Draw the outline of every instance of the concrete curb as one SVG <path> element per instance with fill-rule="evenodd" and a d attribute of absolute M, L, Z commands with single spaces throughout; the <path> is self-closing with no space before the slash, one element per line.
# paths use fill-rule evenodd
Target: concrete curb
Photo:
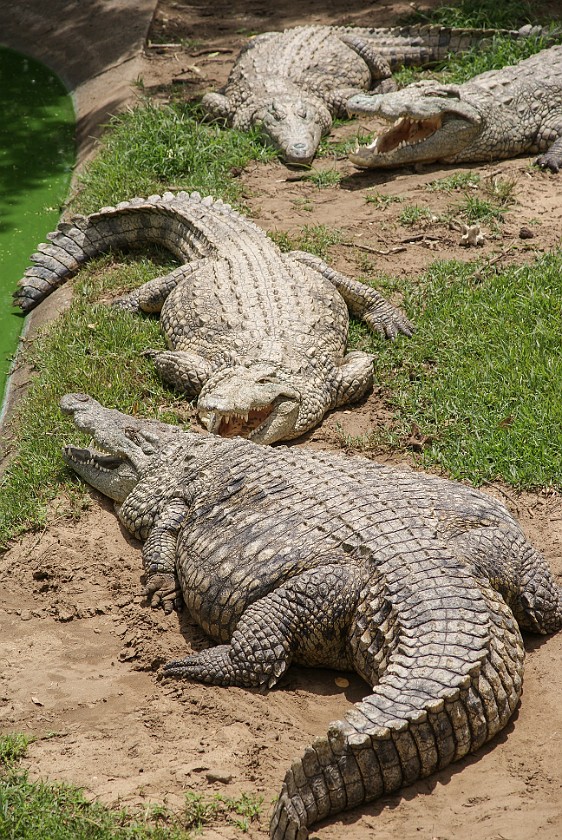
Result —
<path fill-rule="evenodd" d="M 50 0 L 26 0 L 25 4 L 0 4 L 0 43 L 43 62 L 61 78 L 72 97 L 76 114 L 77 170 L 94 152 L 97 140 L 111 115 L 121 110 L 135 98 L 132 86 L 140 74 L 142 53 L 158 1 L 157 0 Z M 68 304 L 69 296 L 62 288 L 26 317 L 18 349 L 7 382 L 0 414 L 0 436 L 10 439 L 9 422 L 16 401 L 24 393 L 32 372 L 18 360 L 21 341 L 32 339 L 41 325 L 53 319 Z M 0 474 L 4 465 L 5 455 L 0 453 Z"/>

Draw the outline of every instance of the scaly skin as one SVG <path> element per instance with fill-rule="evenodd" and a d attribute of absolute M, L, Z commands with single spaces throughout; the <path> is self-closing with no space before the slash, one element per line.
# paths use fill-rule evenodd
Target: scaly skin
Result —
<path fill-rule="evenodd" d="M 244 439 L 228 440 L 182 432 L 175 427 L 131 417 L 104 408 L 86 395 L 65 395 L 61 408 L 109 454 L 67 446 L 64 461 L 93 486 L 117 501 L 120 521 L 134 536 L 145 541 L 143 552 L 148 594 L 170 611 L 181 595 L 191 615 L 218 645 L 165 666 L 164 674 L 224 686 L 273 686 L 292 663 L 355 670 L 372 687 L 366 697 L 303 752 L 287 771 L 272 819 L 270 835 L 273 840 L 305 840 L 310 824 L 396 790 L 476 750 L 506 725 L 520 698 L 524 652 L 518 625 L 541 634 L 557 630 L 562 625 L 562 597 L 544 558 L 528 542 L 503 504 L 469 487 L 421 473 L 384 467 L 364 459 L 291 448 L 260 448 Z"/>
<path fill-rule="evenodd" d="M 197 400 L 198 415 L 208 430 L 223 436 L 244 435 L 261 444 L 297 437 L 320 422 L 326 411 L 361 398 L 372 387 L 372 355 L 357 351 L 346 353 L 348 310 L 381 334 L 393 339 L 399 332 L 410 336 L 413 328 L 408 319 L 371 288 L 330 269 L 323 261 L 302 251 L 283 254 L 259 227 L 221 201 L 181 192 L 135 199 L 61 225 L 32 257 L 35 264 L 26 271 L 13 300 L 27 312 L 90 259 L 113 248 L 134 248 L 153 241 L 169 249 L 183 264 L 169 274 L 150 281 L 117 302 L 130 312 L 158 312 L 169 351 L 151 353 L 158 372 L 170 386 Z"/>
<path fill-rule="evenodd" d="M 315 154 L 321 137 L 329 132 L 334 117 L 346 115 L 345 102 L 355 94 L 369 89 L 383 92 L 396 89 L 390 77 L 394 69 L 404 65 L 427 65 L 445 58 L 448 53 L 461 51 L 491 38 L 496 32 L 489 30 L 466 30 L 426 26 L 399 27 L 388 29 L 318 26 L 306 26 L 258 35 L 242 50 L 225 85 L 219 92 L 207 94 L 201 104 L 211 115 L 226 119 L 231 126 L 244 130 L 257 125 L 267 140 L 276 148 L 285 162 L 292 165 L 309 165 Z M 505 33 L 515 38 L 528 35 L 536 30 L 527 26 L 524 30 Z"/>
<path fill-rule="evenodd" d="M 349 157 L 358 168 L 392 168 L 417 163 L 480 161 L 512 157 L 517 155 L 542 153 L 535 163 L 556 173 L 562 164 L 562 44 L 543 51 L 515 65 L 484 73 L 461 85 L 441 85 L 431 81 L 423 81 L 386 95 L 357 95 L 348 100 L 349 115 L 375 115 L 392 122 L 393 126 L 380 134 L 371 144 L 357 148 Z"/>

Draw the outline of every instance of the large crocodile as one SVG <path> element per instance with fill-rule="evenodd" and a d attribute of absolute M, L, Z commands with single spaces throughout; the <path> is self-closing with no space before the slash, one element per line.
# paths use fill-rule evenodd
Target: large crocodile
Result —
<path fill-rule="evenodd" d="M 202 101 L 203 108 L 212 115 L 226 119 L 231 126 L 244 130 L 256 125 L 290 165 L 308 165 L 314 157 L 321 137 L 329 132 L 334 117 L 346 116 L 346 101 L 360 91 L 375 89 L 382 92 L 396 89 L 390 76 L 393 70 L 404 65 L 427 65 L 444 58 L 451 52 L 462 51 L 477 43 L 482 43 L 497 33 L 492 30 L 453 29 L 433 26 L 396 27 L 391 29 L 326 26 L 304 26 L 277 32 L 267 32 L 256 37 L 241 51 L 225 85 L 220 91 L 207 94 Z M 536 33 L 537 28 L 528 26 L 505 34 L 516 38 Z"/>
<path fill-rule="evenodd" d="M 283 253 L 259 227 L 221 201 L 182 192 L 134 199 L 60 225 L 32 257 L 34 265 L 25 272 L 13 299 L 27 312 L 91 258 L 112 248 L 134 248 L 153 241 L 170 250 L 183 263 L 169 274 L 150 281 L 120 300 L 119 305 L 131 311 L 161 312 L 161 325 L 170 350 L 153 354 L 157 371 L 167 383 L 191 397 L 198 395 L 197 408 L 200 419 L 210 431 L 224 436 L 243 435 L 265 444 L 298 436 L 319 423 L 326 411 L 361 398 L 373 384 L 372 355 L 359 351 L 346 352 L 349 310 L 383 335 L 411 334 L 411 323 L 376 291 L 329 268 L 322 260 L 305 252 Z"/>
<path fill-rule="evenodd" d="M 355 670 L 372 688 L 366 697 L 311 744 L 288 771 L 271 821 L 272 840 L 305 840 L 310 824 L 405 786 L 478 749 L 505 725 L 518 703 L 522 684 L 524 650 L 518 626 L 540 633 L 556 631 L 562 624 L 562 595 L 544 558 L 528 541 L 503 504 L 472 488 L 418 472 L 388 468 L 365 459 L 285 447 L 263 448 L 243 439 L 228 440 L 184 432 L 178 428 L 121 414 L 80 393 L 62 398 L 61 406 L 103 451 L 67 446 L 63 458 L 82 478 L 115 501 L 121 523 L 142 541 L 148 595 L 170 612 L 180 593 L 191 615 L 218 645 L 165 666 L 163 674 L 224 686 L 274 686 L 292 663 Z"/>
<path fill-rule="evenodd" d="M 352 115 L 375 115 L 394 124 L 378 135 L 370 144 L 359 147 L 348 157 L 359 168 L 391 168 L 418 163 L 480 161 L 507 158 L 522 154 L 542 153 L 535 163 L 556 173 L 562 164 L 562 45 L 556 45 L 514 65 L 484 73 L 461 85 L 440 84 L 427 80 L 413 84 L 399 91 L 382 95 L 357 95 L 348 100 L 348 112 Z"/>

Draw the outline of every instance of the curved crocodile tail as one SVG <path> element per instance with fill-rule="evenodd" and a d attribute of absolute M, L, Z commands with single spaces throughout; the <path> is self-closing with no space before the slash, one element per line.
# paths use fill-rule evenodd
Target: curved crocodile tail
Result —
<path fill-rule="evenodd" d="M 137 248 L 150 243 L 156 243 L 168 249 L 183 262 L 210 255 L 221 238 L 228 237 L 234 227 L 259 230 L 256 225 L 243 217 L 220 199 L 209 197 L 202 198 L 198 192 L 182 192 L 175 194 L 169 192 L 144 199 L 136 197 L 87 216 L 76 215 L 68 222 L 61 222 L 55 231 L 47 235 L 48 243 L 41 243 L 31 258 L 33 265 L 26 270 L 13 297 L 14 304 L 26 312 L 34 308 L 55 289 L 76 273 L 81 266 L 91 259 L 114 249 L 126 249 Z M 211 214 L 214 222 L 208 221 Z"/>
<path fill-rule="evenodd" d="M 471 579 L 453 557 L 422 562 L 413 574 L 419 578 L 417 587 L 407 587 L 409 573 L 395 561 L 389 573 L 368 591 L 360 607 L 355 668 L 374 683 L 377 671 L 382 674 L 372 693 L 346 713 L 345 719 L 332 723 L 326 736 L 318 737 L 288 771 L 270 824 L 271 840 L 306 840 L 309 825 L 329 816 L 390 793 L 444 767 L 480 747 L 507 723 L 517 704 L 521 691 L 524 650 L 517 623 L 500 595 L 483 582 Z"/>

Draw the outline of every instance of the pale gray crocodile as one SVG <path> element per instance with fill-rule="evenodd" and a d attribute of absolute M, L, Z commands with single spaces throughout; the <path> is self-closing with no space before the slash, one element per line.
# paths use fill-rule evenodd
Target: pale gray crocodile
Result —
<path fill-rule="evenodd" d="M 202 101 L 203 108 L 213 116 L 224 118 L 234 127 L 245 130 L 257 125 L 288 164 L 307 165 L 312 161 L 322 136 L 329 132 L 334 117 L 346 116 L 346 101 L 360 91 L 375 89 L 381 92 L 396 89 L 391 77 L 392 70 L 404 65 L 428 65 L 444 58 L 451 52 L 463 51 L 496 35 L 494 30 L 453 29 L 431 26 L 394 27 L 389 29 L 324 26 L 295 27 L 281 32 L 267 32 L 256 37 L 240 52 L 225 86 L 219 91 L 205 95 Z M 541 29 L 529 26 L 517 31 L 502 33 L 515 38 L 537 33 Z"/>
<path fill-rule="evenodd" d="M 114 248 L 136 248 L 151 241 L 169 249 L 183 263 L 169 274 L 152 280 L 119 301 L 119 305 L 131 311 L 161 312 L 160 322 L 170 350 L 153 354 L 156 368 L 165 382 L 192 398 L 198 395 L 197 412 L 208 430 L 223 436 L 242 435 L 264 444 L 299 436 L 320 422 L 326 411 L 361 398 L 371 387 L 373 376 L 372 355 L 359 351 L 346 352 L 349 310 L 379 333 L 393 338 L 400 332 L 410 336 L 412 327 L 408 319 L 369 286 L 341 275 L 312 254 L 296 251 L 286 254 L 255 224 L 220 200 L 182 193 L 135 199 L 62 224 L 32 256 L 34 265 L 26 271 L 15 294 L 14 302 L 27 312 L 91 258 Z"/>
<path fill-rule="evenodd" d="M 556 45 L 514 65 L 484 73 L 461 85 L 440 84 L 427 80 L 410 85 L 397 92 L 380 95 L 357 95 L 348 100 L 348 112 L 352 115 L 375 115 L 394 124 L 382 132 L 369 144 L 359 147 L 348 157 L 359 168 L 392 168 L 416 163 L 486 161 L 542 152 L 535 163 L 556 173 L 562 164 L 562 45 Z"/>
<path fill-rule="evenodd" d="M 142 541 L 148 595 L 170 612 L 180 593 L 192 617 L 218 645 L 165 666 L 164 674 L 224 686 L 274 686 L 292 663 L 355 670 L 371 688 L 366 697 L 304 750 L 286 774 L 270 826 L 272 840 L 305 840 L 310 824 L 403 787 L 478 749 L 506 725 L 518 702 L 522 684 L 524 650 L 518 626 L 543 634 L 562 626 L 562 595 L 543 556 L 530 544 L 503 504 L 477 490 L 434 476 L 382 466 L 366 459 L 285 447 L 259 447 L 245 439 L 226 440 L 184 432 L 179 428 L 110 411 L 85 394 L 63 396 L 61 407 L 101 450 L 66 446 L 63 458 L 83 479 L 116 501 L 120 522 Z"/>

